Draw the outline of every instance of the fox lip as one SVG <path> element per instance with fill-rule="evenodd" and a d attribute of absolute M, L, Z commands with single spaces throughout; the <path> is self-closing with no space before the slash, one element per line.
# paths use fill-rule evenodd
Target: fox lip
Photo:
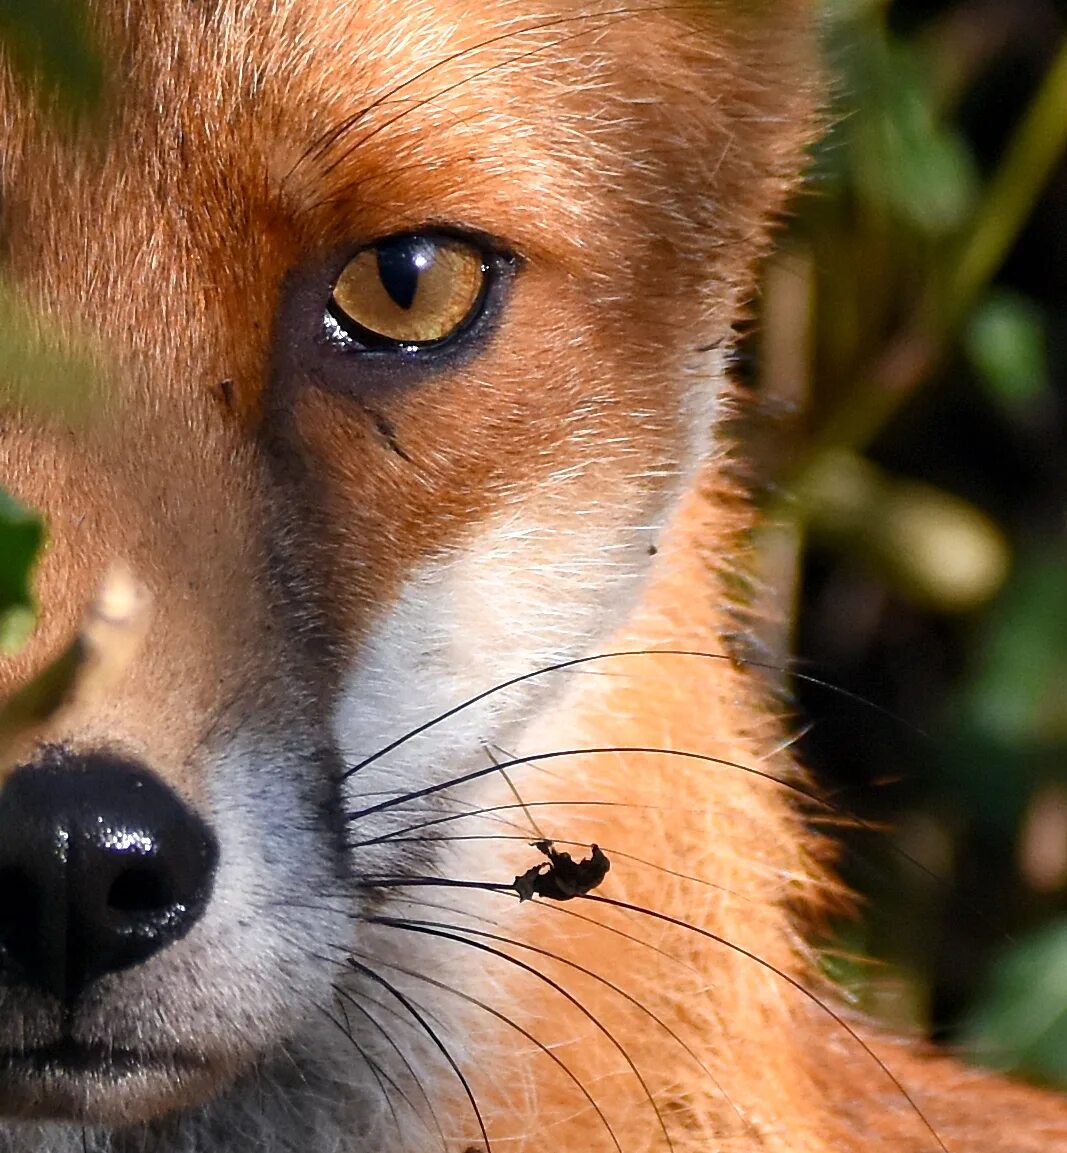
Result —
<path fill-rule="evenodd" d="M 187 1051 L 135 1049 L 65 1037 L 46 1044 L 22 1048 L 0 1047 L 0 1115 L 32 1120 L 59 1120 L 96 1124 L 119 1124 L 146 1121 L 181 1105 L 206 1099 L 214 1094 L 220 1081 L 220 1072 L 207 1058 Z"/>
<path fill-rule="evenodd" d="M 131 1074 L 183 1070 L 204 1069 L 207 1063 L 203 1058 L 181 1052 L 152 1052 L 96 1043 L 83 1043 L 68 1037 L 48 1044 L 21 1049 L 0 1049 L 0 1079 L 64 1076 L 74 1078 L 96 1077 L 117 1078 Z"/>

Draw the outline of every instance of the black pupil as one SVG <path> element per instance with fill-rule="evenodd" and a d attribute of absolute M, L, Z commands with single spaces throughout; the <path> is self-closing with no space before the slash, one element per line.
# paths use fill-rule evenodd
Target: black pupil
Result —
<path fill-rule="evenodd" d="M 405 238 L 381 244 L 377 247 L 377 265 L 381 284 L 393 302 L 401 309 L 410 310 L 416 298 L 421 273 L 432 264 L 432 250 L 425 240 L 418 238 Z"/>

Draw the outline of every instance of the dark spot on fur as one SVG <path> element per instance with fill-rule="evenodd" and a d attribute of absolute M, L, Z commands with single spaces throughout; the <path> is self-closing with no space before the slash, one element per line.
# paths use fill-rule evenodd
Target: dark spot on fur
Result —
<path fill-rule="evenodd" d="M 395 429 L 389 421 L 379 413 L 368 409 L 368 413 L 373 419 L 376 431 L 389 450 L 407 463 L 413 463 L 411 457 L 407 454 L 399 443 Z"/>

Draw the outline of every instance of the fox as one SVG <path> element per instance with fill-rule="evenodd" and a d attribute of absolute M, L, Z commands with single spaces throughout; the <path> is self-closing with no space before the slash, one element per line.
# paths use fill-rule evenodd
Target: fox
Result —
<path fill-rule="evenodd" d="M 1067 1101 L 965 1066 L 865 1020 L 824 977 L 811 939 L 826 915 L 849 904 L 817 817 L 832 813 L 791 753 L 787 721 L 759 671 L 734 656 L 753 519 L 727 420 L 744 402 L 729 365 L 760 262 L 822 124 L 825 86 L 812 0 L 375 0 L 89 0 L 88 21 L 109 77 L 99 132 L 60 124 L 25 71 L 0 63 L 0 197 L 5 279 L 55 345 L 91 349 L 94 369 L 61 382 L 78 414 L 5 390 L 0 418 L 0 485 L 47 518 L 48 544 L 34 576 L 40 618 L 27 644 L 0 664 L 0 700 L 48 668 L 95 615 L 109 622 L 104 575 L 121 565 L 145 618 L 143 631 L 101 691 L 77 693 L 4 753 L 0 783 L 0 1153 L 534 1153 L 1044 1153 L 1067 1148 Z"/>

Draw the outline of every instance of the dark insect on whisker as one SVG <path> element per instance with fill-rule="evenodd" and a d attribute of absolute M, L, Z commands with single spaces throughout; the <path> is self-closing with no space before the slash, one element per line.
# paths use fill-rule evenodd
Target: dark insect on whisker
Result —
<path fill-rule="evenodd" d="M 537 896 L 559 901 L 566 901 L 588 893 L 600 885 L 610 870 L 610 860 L 596 843 L 591 845 L 591 857 L 576 862 L 568 852 L 557 850 L 551 840 L 543 839 L 532 843 L 548 859 L 533 866 L 514 879 L 513 886 L 521 903 Z"/>
<path fill-rule="evenodd" d="M 578 894 L 578 898 L 654 919 L 697 934 L 747 959 L 790 986 L 831 1019 L 862 1051 L 876 1066 L 894 1087 L 936 1143 L 940 1153 L 951 1153 L 924 1113 L 899 1079 L 842 1015 L 799 979 L 748 949 L 708 929 L 657 910 L 597 894 Z M 470 880 L 457 880 L 434 877 L 364 879 L 359 887 L 450 887 L 474 889 L 495 893 L 515 893 L 514 885 Z M 516 964 L 526 968 L 516 958 L 509 958 Z M 478 947 L 475 942 L 467 942 L 473 947 Z"/>

